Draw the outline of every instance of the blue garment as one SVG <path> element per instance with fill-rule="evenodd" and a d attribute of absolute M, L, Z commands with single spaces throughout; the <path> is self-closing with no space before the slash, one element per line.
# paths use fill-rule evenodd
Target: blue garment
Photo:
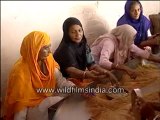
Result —
<path fill-rule="evenodd" d="M 142 42 L 142 41 L 147 40 L 148 36 L 147 30 L 148 31 L 151 25 L 150 21 L 143 15 L 143 9 L 141 4 L 138 0 L 137 2 L 140 4 L 141 10 L 140 16 L 138 20 L 136 20 L 132 18 L 131 17 L 129 12 L 130 10 L 131 2 L 133 1 L 127 1 L 125 5 L 125 12 L 123 16 L 118 20 L 117 25 L 117 26 L 125 24 L 128 24 L 135 28 L 137 32 L 136 37 L 134 41 L 135 44 L 138 45 Z"/>

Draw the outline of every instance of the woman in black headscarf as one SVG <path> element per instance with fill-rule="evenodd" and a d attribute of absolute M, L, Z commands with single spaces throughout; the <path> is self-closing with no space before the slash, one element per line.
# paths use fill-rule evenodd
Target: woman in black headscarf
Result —
<path fill-rule="evenodd" d="M 85 39 L 84 33 L 81 22 L 76 18 L 72 17 L 70 17 L 66 19 L 63 24 L 63 37 L 61 42 L 59 46 L 56 50 L 54 54 L 54 56 L 55 60 L 59 63 L 61 71 L 63 75 L 64 76 L 68 78 L 73 78 L 80 79 L 81 82 L 83 82 L 83 79 L 87 79 L 98 80 L 106 78 L 109 76 L 113 79 L 115 80 L 114 76 L 108 71 L 95 64 L 93 57 L 91 55 L 91 51 L 88 45 L 87 44 L 86 37 Z M 87 71 L 86 69 L 87 67 Z"/>

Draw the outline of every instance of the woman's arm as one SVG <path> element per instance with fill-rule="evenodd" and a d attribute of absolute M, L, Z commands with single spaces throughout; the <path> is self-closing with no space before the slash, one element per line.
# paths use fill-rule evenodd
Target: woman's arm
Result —
<path fill-rule="evenodd" d="M 130 48 L 129 47 L 131 54 L 132 52 L 132 55 L 146 59 L 148 59 L 151 53 L 149 51 L 145 50 L 142 49 L 133 44 L 132 44 Z"/>
<path fill-rule="evenodd" d="M 65 77 L 63 77 L 62 73 L 58 70 L 60 69 L 55 68 L 55 74 L 54 74 L 57 81 L 57 87 L 59 88 L 68 87 L 75 86 L 75 84 L 70 81 L 67 81 Z"/>
<path fill-rule="evenodd" d="M 88 71 L 88 70 L 85 71 L 77 69 L 78 68 L 72 67 L 68 67 L 66 70 L 66 71 L 69 75 L 69 77 L 80 79 L 94 79 L 92 80 L 99 79 L 101 77 L 103 76 L 99 76 L 99 73 L 93 70 Z"/>
<path fill-rule="evenodd" d="M 125 72 L 133 79 L 135 79 L 137 76 L 137 72 L 134 70 L 123 64 L 122 65 L 118 65 L 112 64 L 112 68 L 111 66 L 112 69 L 121 70 Z"/>
<path fill-rule="evenodd" d="M 140 46 L 142 47 L 156 45 L 160 45 L 159 41 L 160 37 L 159 40 L 157 36 L 156 38 L 152 38 L 148 40 L 141 42 Z"/>
<path fill-rule="evenodd" d="M 160 63 L 160 57 L 156 55 L 152 54 L 151 53 L 148 59 L 149 60 Z"/>
<path fill-rule="evenodd" d="M 142 47 L 156 45 L 160 45 L 160 33 L 158 33 L 148 38 L 148 40 L 144 41 L 141 42 L 140 46 Z"/>
<path fill-rule="evenodd" d="M 93 65 L 89 68 L 92 70 L 93 70 L 97 71 L 99 75 L 106 75 L 103 77 L 107 78 L 105 77 L 110 78 L 112 84 L 114 85 L 115 84 L 117 86 L 119 86 L 119 84 L 118 80 L 113 73 L 112 73 L 106 69 L 96 64 Z"/>
<path fill-rule="evenodd" d="M 134 53 L 135 55 L 140 57 L 151 61 L 158 62 L 160 63 L 160 57 L 149 52 L 150 51 L 144 50 L 143 50 L 139 48 L 135 45 L 133 45 L 135 44 L 131 45 L 130 51 Z"/>
<path fill-rule="evenodd" d="M 114 52 L 114 47 L 115 47 L 112 41 L 108 40 L 105 41 L 107 42 L 104 42 L 101 52 L 99 61 L 99 65 L 104 68 L 109 70 L 114 69 L 121 70 L 126 72 L 132 77 L 130 78 L 135 78 L 136 76 L 136 72 L 128 67 L 124 65 L 118 65 L 118 66 L 113 63 L 109 60 Z M 95 68 L 99 70 L 99 68 L 97 67 Z"/>
<path fill-rule="evenodd" d="M 101 46 L 101 51 L 99 56 L 100 56 L 98 64 L 102 67 L 106 69 L 111 70 L 111 67 L 113 63 L 109 60 L 114 56 L 113 53 L 114 55 L 114 50 L 115 46 L 112 40 L 106 40 L 103 44 L 102 48 Z"/>

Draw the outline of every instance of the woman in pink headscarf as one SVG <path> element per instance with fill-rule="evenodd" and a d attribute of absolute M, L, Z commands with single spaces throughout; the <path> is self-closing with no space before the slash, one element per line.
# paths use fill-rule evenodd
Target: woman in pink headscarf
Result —
<path fill-rule="evenodd" d="M 96 63 L 97 63 L 101 66 L 107 69 L 115 69 L 127 72 L 128 76 L 129 74 L 131 78 L 135 78 L 137 76 L 136 72 L 124 64 L 128 59 L 131 55 L 134 56 L 138 56 L 142 58 L 158 62 L 160 62 L 160 58 L 152 54 L 146 50 L 143 50 L 138 47 L 134 44 L 134 39 L 136 35 L 137 32 L 136 31 L 132 26 L 125 24 L 120 26 L 119 26 L 112 30 L 109 34 L 105 34 L 96 39 L 91 46 L 91 51 Z"/>

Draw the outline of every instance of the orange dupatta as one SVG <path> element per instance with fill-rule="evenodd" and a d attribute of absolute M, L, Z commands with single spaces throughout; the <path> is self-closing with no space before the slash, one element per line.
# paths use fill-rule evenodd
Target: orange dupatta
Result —
<path fill-rule="evenodd" d="M 47 58 L 46 58 L 45 62 L 49 74 L 47 76 L 42 73 L 39 67 L 37 62 L 40 49 L 44 46 L 50 44 L 50 40 L 49 36 L 45 33 L 37 31 L 33 31 L 25 37 L 22 43 L 20 51 L 22 57 L 16 62 L 9 76 L 7 91 L 5 102 L 5 109 L 6 119 L 9 120 L 13 120 L 14 114 L 15 113 L 20 111 L 26 107 L 33 107 L 39 104 L 42 100 L 48 96 L 50 96 L 54 93 L 37 93 L 36 90 L 38 88 L 55 88 L 56 83 L 54 75 L 54 70 L 55 68 L 59 68 L 59 66 L 52 56 L 51 52 Z"/>

